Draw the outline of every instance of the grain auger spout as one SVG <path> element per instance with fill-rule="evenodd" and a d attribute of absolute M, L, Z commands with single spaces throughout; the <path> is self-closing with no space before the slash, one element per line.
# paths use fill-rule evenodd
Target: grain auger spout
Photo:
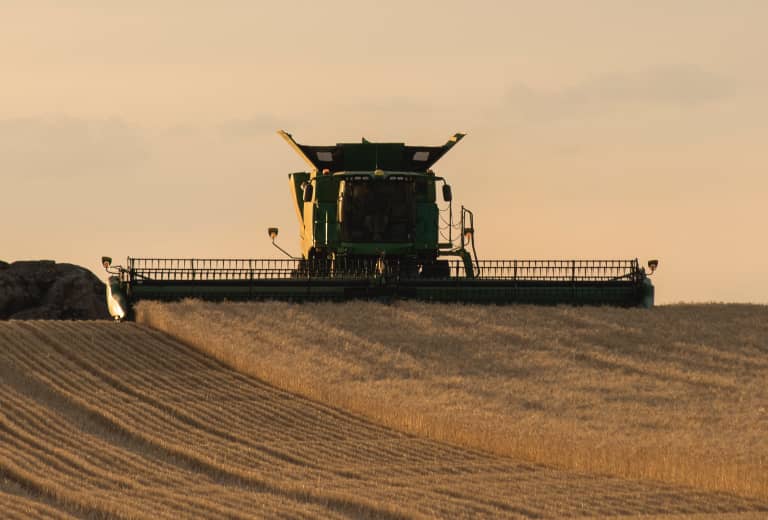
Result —
<path fill-rule="evenodd" d="M 128 258 L 125 266 L 111 266 L 111 260 L 103 262 L 110 274 L 107 296 L 111 314 L 118 320 L 130 315 L 131 304 L 140 299 L 174 300 L 191 297 L 213 300 L 345 300 L 353 298 L 411 298 L 430 301 L 480 303 L 583 304 L 652 307 L 655 290 L 649 278 L 659 261 L 650 261 L 648 273 L 636 260 L 479 260 L 475 248 L 475 225 L 473 212 L 462 206 L 454 218 L 452 189 L 445 179 L 435 174 L 432 167 L 465 136 L 458 132 L 441 146 L 413 146 L 402 143 L 374 143 L 363 138 L 360 142 L 318 146 L 299 144 L 288 132 L 277 132 L 307 164 L 308 170 L 288 174 L 290 200 L 298 220 L 299 254 L 295 256 L 276 243 L 278 229 L 270 226 L 268 233 L 274 244 L 286 257 L 269 259 L 214 259 Z"/>

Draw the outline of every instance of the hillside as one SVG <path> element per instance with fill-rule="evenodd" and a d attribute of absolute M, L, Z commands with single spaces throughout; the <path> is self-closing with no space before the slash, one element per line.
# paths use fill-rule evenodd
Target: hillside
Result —
<path fill-rule="evenodd" d="M 138 321 L 168 332 L 240 370 L 306 396 L 365 415 L 380 424 L 433 439 L 565 469 L 630 478 L 644 478 L 768 499 L 768 319 L 768 307 L 744 305 L 674 305 L 652 309 L 499 307 L 403 302 L 391 305 L 363 302 L 294 305 L 283 303 L 218 304 L 189 301 L 176 304 L 142 303 L 138 308 Z"/>
<path fill-rule="evenodd" d="M 723 518 L 751 520 L 768 511 L 768 501 L 659 483 L 637 481 L 560 471 L 399 433 L 333 407 L 310 401 L 232 370 L 213 359 L 147 327 L 129 323 L 45 321 L 0 321 L 0 508 L 3 518 L 421 518 L 626 518 L 647 515 L 658 520 Z"/>

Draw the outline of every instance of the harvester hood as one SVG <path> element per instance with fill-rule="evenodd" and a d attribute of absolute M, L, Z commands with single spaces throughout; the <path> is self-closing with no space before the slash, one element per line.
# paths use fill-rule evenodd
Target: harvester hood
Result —
<path fill-rule="evenodd" d="M 342 171 L 372 171 L 378 169 L 405 172 L 426 172 L 466 134 L 456 133 L 443 146 L 409 146 L 402 143 L 376 143 L 370 142 L 363 138 L 360 143 L 339 143 L 335 145 L 317 146 L 298 144 L 288 132 L 282 130 L 277 131 L 312 168 L 320 171 L 327 169 L 332 173 Z"/>

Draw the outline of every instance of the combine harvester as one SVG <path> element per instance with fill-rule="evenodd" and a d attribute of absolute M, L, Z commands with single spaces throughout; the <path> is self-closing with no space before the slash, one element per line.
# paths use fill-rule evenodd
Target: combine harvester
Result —
<path fill-rule="evenodd" d="M 635 260 L 477 260 L 473 212 L 462 206 L 454 220 L 451 187 L 430 168 L 465 136 L 457 133 L 442 146 L 408 146 L 402 143 L 345 143 L 327 146 L 310 146 L 297 143 L 289 133 L 278 132 L 310 166 L 310 171 L 289 174 L 290 195 L 300 224 L 301 257 L 293 257 L 275 243 L 278 228 L 267 229 L 272 242 L 288 259 L 200 259 L 128 258 L 126 266 L 112 266 L 109 256 L 101 259 L 110 275 L 106 295 L 111 315 L 118 321 L 130 316 L 132 303 L 142 299 L 173 301 L 188 297 L 209 300 L 287 300 L 291 301 L 406 298 L 442 302 L 653 306 L 654 288 L 648 277 L 659 264 L 655 259 L 648 262 L 649 273 Z M 439 192 L 448 206 L 440 210 L 437 201 Z"/>

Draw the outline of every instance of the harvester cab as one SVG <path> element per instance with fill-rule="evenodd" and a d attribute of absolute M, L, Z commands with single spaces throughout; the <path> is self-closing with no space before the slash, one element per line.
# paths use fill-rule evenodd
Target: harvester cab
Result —
<path fill-rule="evenodd" d="M 451 190 L 445 179 L 434 174 L 432 167 L 442 156 L 463 138 L 464 134 L 457 133 L 442 146 L 408 146 L 403 143 L 374 143 L 363 138 L 360 143 L 341 143 L 329 146 L 313 146 L 300 144 L 284 131 L 278 132 L 310 167 L 309 171 L 289 174 L 289 188 L 299 223 L 302 266 L 302 272 L 331 272 L 384 259 L 389 263 L 396 263 L 399 270 L 407 269 L 423 277 L 448 276 L 448 264 L 444 257 L 461 257 L 466 271 L 473 271 L 472 259 L 461 242 L 454 243 L 454 229 L 463 227 L 453 223 Z M 438 183 L 442 185 L 442 198 L 449 206 L 441 211 L 436 195 Z M 472 215 L 464 208 L 461 216 Z"/>
<path fill-rule="evenodd" d="M 648 276 L 658 267 L 658 259 L 648 262 L 649 273 L 635 260 L 478 260 L 475 250 L 475 215 L 463 206 L 454 220 L 451 186 L 431 169 L 465 135 L 458 133 L 441 146 L 412 146 L 401 143 L 374 143 L 362 138 L 361 142 L 321 146 L 299 145 L 289 133 L 278 132 L 308 165 L 308 170 L 289 174 L 290 195 L 298 220 L 301 256 L 294 257 L 277 244 L 278 228 L 267 229 L 273 244 L 289 258 L 239 259 L 128 258 L 125 266 L 113 266 L 110 257 L 101 258 L 108 273 L 107 300 L 110 313 L 118 321 L 130 317 L 132 304 L 140 299 L 175 300 L 190 297 L 211 300 L 253 300 L 274 299 L 290 301 L 411 298 L 430 301 L 474 303 L 583 304 L 652 307 L 655 290 Z"/>

